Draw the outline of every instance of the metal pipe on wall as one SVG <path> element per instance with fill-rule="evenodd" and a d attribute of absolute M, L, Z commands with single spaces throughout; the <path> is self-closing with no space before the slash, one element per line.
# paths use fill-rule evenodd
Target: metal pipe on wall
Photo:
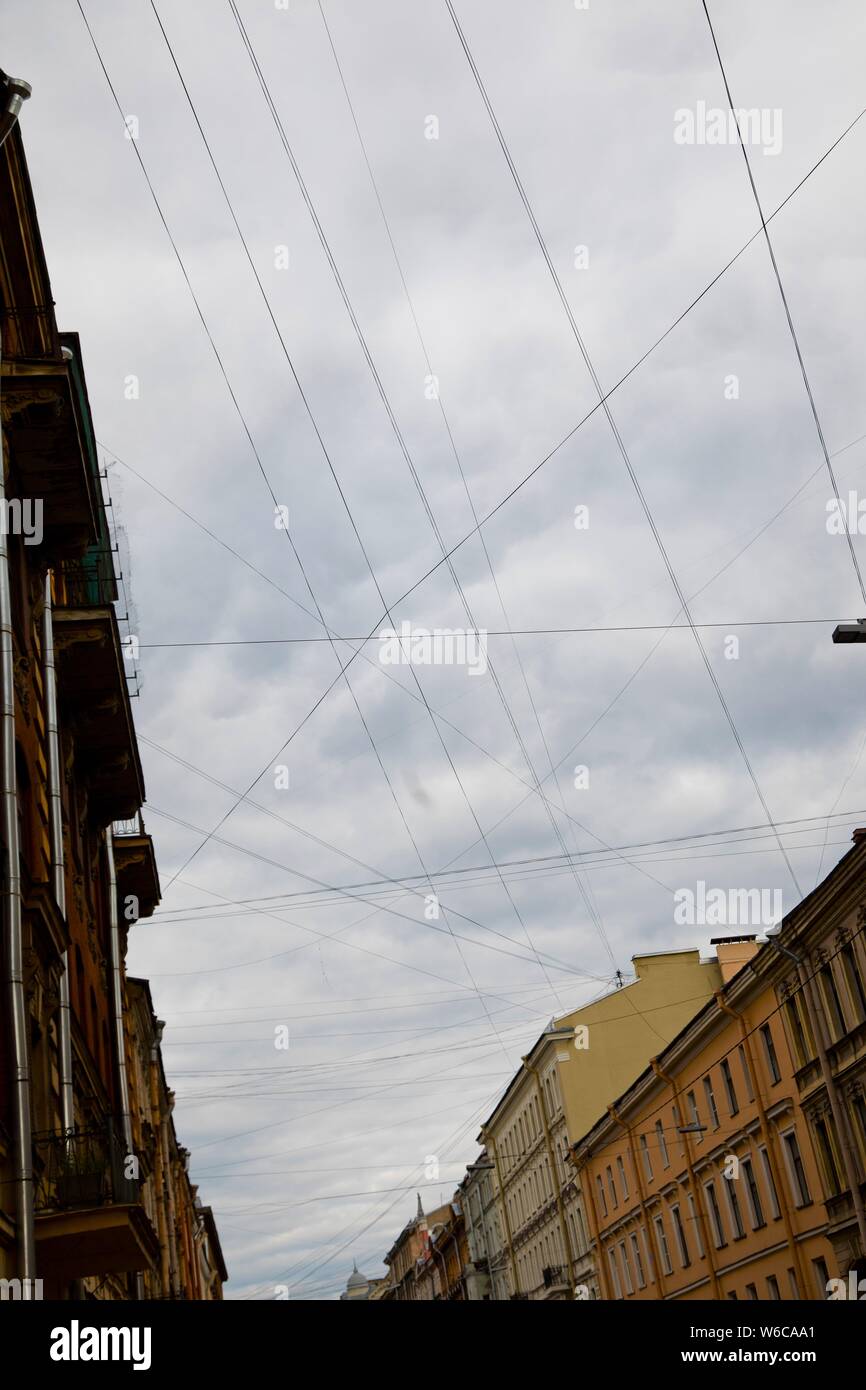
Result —
<path fill-rule="evenodd" d="M 106 857 L 108 870 L 110 953 L 112 984 L 111 1000 L 123 1138 L 127 1155 L 132 1154 L 133 1148 L 129 1088 L 125 1044 L 123 1005 L 122 970 L 118 915 L 117 888 L 112 829 L 110 825 L 105 830 Z"/>
<path fill-rule="evenodd" d="M 66 890 L 60 776 L 59 737 L 51 578 L 50 569 L 45 578 L 43 629 L 43 655 L 46 716 L 49 818 L 52 878 L 55 900 L 61 915 L 66 921 Z M 74 1097 L 72 1077 L 71 1020 L 71 999 L 68 949 L 63 951 L 60 985 L 60 1022 L 59 1035 L 61 1110 L 63 1130 L 69 1134 L 74 1128 Z"/>
<path fill-rule="evenodd" d="M 7 531 L 4 526 L 0 530 L 0 730 L 0 799 L 6 863 L 3 887 L 5 940 L 4 964 L 11 1022 L 14 1107 L 14 1161 L 19 1277 L 23 1280 L 35 1279 L 35 1235 L 33 1205 L 33 1180 L 30 1059 L 24 977 L 15 728 L 14 659 Z M 0 448 L 0 507 L 5 506 L 5 459 Z"/>
<path fill-rule="evenodd" d="M 7 535 L 5 526 L 0 535 L 0 697 L 2 728 L 0 743 L 0 798 L 2 802 L 2 828 L 6 852 L 6 871 L 4 887 L 5 971 L 10 1004 L 14 1081 L 14 1156 L 19 1275 L 22 1280 L 35 1279 L 35 1247 L 29 1045 L 24 987 L 17 793 L 12 627 Z M 29 83 L 3 75 L 6 84 L 4 108 L 0 116 L 0 148 L 14 127 L 22 104 L 31 94 Z M 0 505 L 5 504 L 5 457 L 0 442 Z M 2 338 L 0 334 L 0 365 L 2 361 Z"/>

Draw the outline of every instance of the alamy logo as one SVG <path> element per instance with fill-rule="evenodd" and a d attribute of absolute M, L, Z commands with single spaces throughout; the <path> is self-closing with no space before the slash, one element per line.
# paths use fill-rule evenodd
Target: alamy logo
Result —
<path fill-rule="evenodd" d="M 13 1300 L 24 1301 L 43 1300 L 43 1279 L 24 1279 L 14 1278 L 12 1279 L 0 1279 L 0 1301 Z"/>
<path fill-rule="evenodd" d="M 732 889 L 708 888 L 704 880 L 698 880 L 695 890 L 683 888 L 675 891 L 674 922 L 679 925 L 742 926 L 773 926 L 783 918 L 782 889 Z"/>
<path fill-rule="evenodd" d="M 487 669 L 487 630 L 438 629 L 428 630 L 403 621 L 398 635 L 395 629 L 387 629 L 380 634 L 380 662 L 385 665 L 465 665 L 470 675 L 483 675 Z"/>
<path fill-rule="evenodd" d="M 827 517 L 826 522 L 826 530 L 830 535 L 857 534 L 866 534 L 866 499 L 860 500 L 856 491 L 850 490 L 847 499 L 833 497 L 826 502 Z"/>
<path fill-rule="evenodd" d="M 147 1327 L 81 1327 L 78 1321 L 73 1319 L 69 1327 L 55 1327 L 51 1333 L 50 1358 L 55 1361 L 132 1361 L 134 1371 L 149 1369 L 151 1364 L 151 1329 Z"/>
<path fill-rule="evenodd" d="M 855 1270 L 851 1269 L 848 1273 L 847 1287 L 845 1280 L 838 1278 L 828 1280 L 826 1285 L 828 1301 L 848 1300 L 866 1300 L 866 1278 L 860 1280 Z"/>
<path fill-rule="evenodd" d="M 3 499 L 0 503 L 0 534 L 22 535 L 25 545 L 40 545 L 43 538 L 43 502 L 41 498 L 34 499 L 26 498 Z"/>
<path fill-rule="evenodd" d="M 738 144 L 741 137 L 743 145 L 759 145 L 764 155 L 778 156 L 782 149 L 782 110 L 766 108 L 736 109 L 708 108 L 705 101 L 699 99 L 694 110 L 682 107 L 674 112 L 674 142 L 681 145 L 709 145 Z"/>

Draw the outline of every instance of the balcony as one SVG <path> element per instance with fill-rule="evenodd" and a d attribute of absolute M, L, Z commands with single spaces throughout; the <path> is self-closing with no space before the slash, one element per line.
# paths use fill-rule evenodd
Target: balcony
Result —
<path fill-rule="evenodd" d="M 119 897 L 123 900 L 133 895 L 138 903 L 137 918 L 151 916 L 160 900 L 161 893 L 155 854 L 152 840 L 145 830 L 140 811 L 134 818 L 114 823 L 113 830 L 114 855 Z"/>
<path fill-rule="evenodd" d="M 568 1283 L 564 1266 L 550 1266 L 544 1268 L 542 1272 L 542 1279 L 545 1299 L 554 1299 L 562 1296 L 568 1289 Z"/>
<path fill-rule="evenodd" d="M 92 547 L 82 558 L 65 561 L 56 575 L 54 626 L 60 698 L 75 723 L 79 755 L 86 776 L 94 821 L 102 825 L 135 817 L 144 799 L 144 783 L 133 722 L 120 635 L 114 607 L 116 588 L 111 553 L 107 548 Z"/>
<path fill-rule="evenodd" d="M 143 1270 L 154 1266 L 159 1254 L 158 1240 L 139 1198 L 140 1181 L 126 1176 L 127 1157 L 117 1122 L 108 1119 L 101 1128 L 60 1135 L 53 1133 L 34 1136 L 35 1220 L 39 1274 L 63 1282 L 87 1276 Z"/>

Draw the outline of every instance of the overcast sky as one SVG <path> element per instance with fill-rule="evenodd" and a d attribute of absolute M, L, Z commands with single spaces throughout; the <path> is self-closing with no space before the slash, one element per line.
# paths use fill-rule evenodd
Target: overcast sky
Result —
<path fill-rule="evenodd" d="M 707 945 L 718 929 L 673 920 L 677 888 L 780 888 L 787 911 L 842 854 L 866 812 L 865 654 L 830 644 L 833 622 L 866 613 L 846 537 L 827 533 L 831 484 L 766 245 L 761 234 L 609 401 L 611 411 L 678 583 L 689 600 L 719 692 L 681 615 L 678 596 L 608 421 L 599 409 L 458 552 L 398 603 L 443 555 L 460 541 L 586 416 L 599 399 L 443 0 L 322 0 L 333 51 L 317 0 L 238 0 L 244 24 L 387 401 L 381 396 L 228 3 L 157 0 L 158 11 L 261 282 L 258 287 L 149 0 L 84 0 L 84 9 L 135 143 L 126 132 L 75 0 L 5 0 L 2 67 L 34 86 L 21 121 L 61 329 L 77 329 L 121 541 L 130 633 L 141 642 L 136 717 L 164 895 L 158 914 L 132 931 L 128 969 L 151 978 L 180 1135 L 203 1199 L 214 1207 L 231 1277 L 227 1297 L 336 1297 L 355 1261 L 371 1276 L 417 1201 L 446 1201 L 475 1149 L 479 1122 L 551 1015 L 604 992 L 637 952 Z M 455 10 L 602 390 L 610 390 L 761 227 L 741 150 L 734 143 L 677 143 L 677 112 L 727 107 L 703 5 L 612 0 L 455 0 Z M 714 0 L 711 11 L 736 106 L 765 111 L 765 140 L 748 146 L 757 189 L 768 217 L 861 111 L 866 12 L 853 0 Z M 770 234 L 842 497 L 864 485 L 864 117 L 772 221 Z M 399 625 L 489 629 L 487 674 L 456 666 L 383 666 L 374 639 L 339 677 L 355 643 L 287 639 L 364 636 L 387 626 L 380 591 Z M 631 627 L 632 631 L 505 636 L 511 630 Z M 440 892 L 440 919 L 424 919 L 429 872 Z M 189 285 L 150 194 L 136 148 L 150 177 Z M 718 695 L 721 691 L 749 761 L 751 777 Z M 412 878 L 383 897 L 382 878 Z M 760 798 L 780 832 L 799 892 Z"/>

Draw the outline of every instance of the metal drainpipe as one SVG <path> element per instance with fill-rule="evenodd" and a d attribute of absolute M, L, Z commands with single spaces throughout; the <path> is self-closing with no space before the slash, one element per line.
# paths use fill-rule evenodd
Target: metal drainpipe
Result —
<path fill-rule="evenodd" d="M 46 711 L 49 816 L 52 876 L 55 900 L 62 919 L 66 922 L 66 895 L 65 866 L 60 785 L 59 731 L 53 621 L 51 570 L 45 576 L 43 632 L 43 656 Z M 65 949 L 61 957 L 59 1050 L 60 1056 L 61 1116 L 64 1134 L 74 1131 L 74 1096 L 72 1078 L 71 1021 L 69 952 Z"/>
<path fill-rule="evenodd" d="M 841 1103 L 827 1053 L 825 1039 L 829 1036 L 819 987 L 816 979 L 810 975 L 802 961 L 798 961 L 797 970 L 808 1011 L 818 1053 L 822 1075 L 841 1148 L 846 1179 L 849 1187 L 861 1244 L 861 1255 L 866 1254 L 866 1215 L 861 1194 L 852 1142 L 845 1109 Z"/>
<path fill-rule="evenodd" d="M 7 534 L 4 526 L 0 531 L 0 718 L 3 722 L 0 743 L 0 795 L 2 799 L 2 827 L 6 850 L 6 872 L 3 890 L 5 935 L 5 982 L 8 990 L 12 1037 L 14 1106 L 14 1159 L 19 1279 L 32 1280 L 36 1277 L 29 1044 L 24 979 L 17 793 L 15 721 L 13 666 L 14 658 Z M 5 460 L 0 442 L 0 507 L 5 506 Z M 0 365 L 2 361 L 2 345 L 0 341 Z"/>
<path fill-rule="evenodd" d="M 176 1217 L 174 1197 L 174 1177 L 168 1139 L 169 1115 L 164 1115 L 161 1121 L 161 1139 L 163 1147 L 163 1161 L 166 1184 L 167 1214 L 170 1261 L 170 1282 L 172 1296 L 178 1296 L 180 1287 L 179 1280 L 177 1241 L 176 1236 Z"/>
<path fill-rule="evenodd" d="M 112 829 L 110 825 L 105 830 L 106 855 L 108 868 L 110 951 L 112 979 L 112 1006 L 120 1099 L 122 1132 L 127 1155 L 133 1152 L 130 1104 L 123 1021 L 122 968 L 118 916 L 117 888 Z"/>
<path fill-rule="evenodd" d="M 721 1301 L 723 1296 L 715 1258 L 715 1247 L 708 1215 L 705 1209 L 703 1189 L 698 1185 L 692 1157 L 689 1132 L 682 1132 L 682 1137 L 691 1187 L 699 1220 L 703 1230 L 705 1254 L 713 1285 L 715 1301 Z M 684 1127 L 679 1092 L 675 1079 L 664 1072 L 657 1058 L 652 1058 L 650 1064 L 655 1073 L 671 1088 L 680 1130 Z"/>
<path fill-rule="evenodd" d="M 507 1198 L 502 1180 L 495 1140 L 494 1136 L 482 1127 L 480 1132 L 485 1146 L 491 1149 L 499 1191 L 499 1197 L 506 1237 L 506 1242 L 512 1273 L 514 1294 L 520 1292 L 518 1271 L 514 1249 L 510 1218 L 508 1210 Z"/>
<path fill-rule="evenodd" d="M 581 1190 L 585 1195 L 584 1206 L 589 1219 L 590 1233 L 590 1249 L 594 1239 L 598 1257 L 597 1264 L 597 1272 L 603 1301 L 616 1301 L 603 1256 L 605 1252 L 602 1246 L 600 1221 L 596 1207 L 592 1183 L 592 1173 L 588 1170 L 588 1179 L 584 1185 L 582 1174 L 587 1170 L 592 1156 L 589 1151 L 584 1149 L 581 1156 L 573 1147 L 575 1172 L 581 1183 Z"/>
<path fill-rule="evenodd" d="M 549 1130 L 548 1121 L 540 1076 L 536 1067 L 523 1057 L 522 1061 L 526 1071 L 532 1074 L 535 1080 L 543 1131 L 551 1173 L 551 1179 L 559 1220 L 563 1251 L 566 1262 L 567 1280 L 571 1297 L 575 1295 L 574 1258 L 562 1198 L 562 1188 L 557 1170 L 552 1141 Z"/>
<path fill-rule="evenodd" d="M 156 1136 L 154 1151 L 154 1182 L 160 1249 L 160 1271 L 162 1296 L 167 1296 L 171 1291 L 169 1253 L 166 1212 L 166 1192 L 163 1160 L 158 1078 L 158 1062 L 160 1041 L 164 1024 L 157 1020 L 155 1038 L 150 1055 L 150 1089 L 151 1123 Z"/>
<path fill-rule="evenodd" d="M 128 1074 L 126 1059 L 123 1004 L 122 971 L 118 915 L 116 874 L 113 847 L 113 834 L 110 824 L 106 829 L 106 854 L 108 870 L 110 946 L 112 981 L 112 1007 L 121 1109 L 121 1125 L 126 1158 L 134 1154 Z M 140 1301 L 144 1295 L 143 1275 L 139 1270 L 135 1275 L 136 1298 Z"/>
<path fill-rule="evenodd" d="M 655 1280 L 663 1301 L 667 1296 L 667 1287 L 647 1200 L 633 1130 L 621 1117 L 616 1110 L 614 1105 L 610 1104 L 607 1108 L 612 1118 L 626 1133 L 635 1177 L 640 1208 L 649 1249 L 655 1269 Z"/>

